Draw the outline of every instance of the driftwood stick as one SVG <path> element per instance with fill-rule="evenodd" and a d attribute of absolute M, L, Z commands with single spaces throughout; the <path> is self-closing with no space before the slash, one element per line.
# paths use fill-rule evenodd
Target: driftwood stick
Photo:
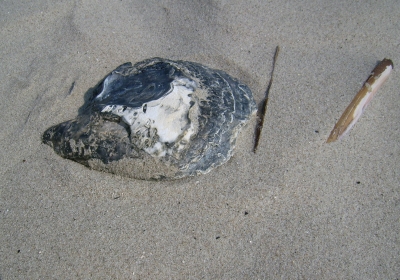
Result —
<path fill-rule="evenodd" d="M 257 123 L 255 129 L 255 140 L 253 150 L 254 153 L 256 153 L 260 138 L 266 112 L 267 109 L 269 92 L 271 88 L 273 80 L 273 76 L 276 63 L 280 48 L 277 45 L 275 52 L 273 60 L 273 64 L 270 77 L 270 80 L 264 95 L 264 98 L 261 103 L 258 109 L 257 114 Z"/>

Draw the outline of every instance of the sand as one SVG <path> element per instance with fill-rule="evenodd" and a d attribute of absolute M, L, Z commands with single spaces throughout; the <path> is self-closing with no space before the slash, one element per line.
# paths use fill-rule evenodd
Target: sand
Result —
<path fill-rule="evenodd" d="M 400 105 L 398 65 L 400 61 L 400 8 L 397 0 L 377 1 L 165 1 L 93 1 L 5 0 L 0 2 L 0 145 L 0 279 L 395 279 L 400 277 Z M 89 90 L 118 65 L 157 56 L 198 62 L 225 71 L 244 82 L 251 88 L 257 102 L 261 101 L 269 79 L 274 51 L 277 44 L 281 48 L 257 154 L 252 153 L 255 120 L 251 121 L 239 136 L 235 154 L 229 162 L 206 175 L 168 182 L 147 182 L 95 171 L 60 157 L 48 146 L 41 143 L 41 135 L 48 127 L 75 117 Z M 325 143 L 332 128 L 379 60 L 392 58 L 395 69 L 352 131 L 341 142 Z"/>

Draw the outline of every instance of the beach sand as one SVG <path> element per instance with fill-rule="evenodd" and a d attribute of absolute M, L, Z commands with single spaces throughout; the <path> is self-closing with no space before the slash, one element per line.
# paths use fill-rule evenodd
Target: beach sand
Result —
<path fill-rule="evenodd" d="M 126 0 L 94 1 L 5 0 L 0 2 L 0 160 L 0 279 L 395 279 L 400 277 L 400 80 L 396 68 L 400 61 L 400 9 L 398 1 L 217 1 L 130 1 Z M 269 80 L 276 45 L 281 47 L 257 154 L 252 153 L 255 118 L 241 131 L 235 153 L 229 162 L 205 175 L 167 182 L 141 181 L 91 170 L 75 162 L 61 158 L 48 146 L 41 143 L 41 135 L 49 127 L 75 117 L 84 102 L 85 94 L 118 65 L 129 61 L 133 63 L 152 57 L 195 61 L 225 71 L 249 85 L 258 104 L 262 99 Z M 326 140 L 334 125 L 377 63 L 385 57 L 393 60 L 394 71 L 350 133 L 342 141 L 326 144 Z"/>

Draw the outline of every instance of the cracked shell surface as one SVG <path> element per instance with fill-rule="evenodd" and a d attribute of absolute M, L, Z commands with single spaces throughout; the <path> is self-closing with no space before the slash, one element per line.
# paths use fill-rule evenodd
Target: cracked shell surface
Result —
<path fill-rule="evenodd" d="M 135 64 L 125 63 L 114 70 L 97 86 L 85 110 L 74 119 L 49 128 L 43 135 L 43 142 L 49 145 L 62 157 L 73 160 L 94 169 L 139 179 L 154 180 L 173 179 L 206 173 L 229 160 L 232 155 L 238 133 L 242 127 L 256 111 L 256 105 L 249 88 L 223 71 L 212 69 L 197 63 L 153 58 Z"/>

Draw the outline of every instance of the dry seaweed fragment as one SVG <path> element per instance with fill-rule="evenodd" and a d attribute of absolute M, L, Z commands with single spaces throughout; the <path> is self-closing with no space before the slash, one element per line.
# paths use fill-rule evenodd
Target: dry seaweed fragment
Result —
<path fill-rule="evenodd" d="M 276 63 L 279 52 L 279 46 L 277 46 L 275 52 L 273 60 L 273 64 L 269 83 L 265 92 L 264 98 L 261 103 L 257 112 L 257 122 L 255 130 L 255 140 L 253 150 L 254 154 L 256 152 L 261 134 L 267 107 L 268 103 L 268 98 L 270 89 L 272 85 L 273 80 L 273 76 Z"/>
<path fill-rule="evenodd" d="M 356 95 L 346 109 L 334 127 L 331 133 L 326 142 L 328 143 L 334 141 L 339 140 L 347 133 L 348 133 L 360 117 L 365 109 L 368 105 L 382 84 L 386 81 L 390 74 L 393 68 L 393 64 L 391 60 L 384 58 L 374 69 L 366 81 L 361 89 Z"/>

